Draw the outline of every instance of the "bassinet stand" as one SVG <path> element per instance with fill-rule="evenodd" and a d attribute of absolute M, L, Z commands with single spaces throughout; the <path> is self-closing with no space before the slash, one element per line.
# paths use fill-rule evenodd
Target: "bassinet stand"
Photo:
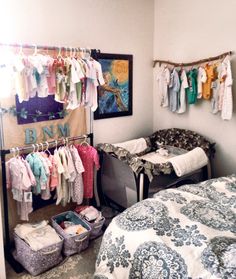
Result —
<path fill-rule="evenodd" d="M 0 151 L 1 157 L 2 177 L 3 199 L 3 214 L 4 218 L 5 236 L 5 257 L 6 259 L 15 271 L 15 272 L 19 273 L 23 271 L 23 267 L 16 261 L 12 255 L 11 251 L 12 245 L 10 239 L 9 221 L 8 208 L 8 196 L 7 191 L 6 170 L 6 165 L 5 167 L 6 159 L 6 155 L 12 153 L 13 149 L 3 149 L 1 150 Z M 90 139 L 90 143 L 93 147 L 93 141 L 94 137 L 93 133 L 90 133 L 85 135 L 67 138 L 69 142 L 70 141 L 74 141 L 80 139 L 88 138 Z M 53 147 L 56 143 L 58 147 L 65 144 L 65 139 L 61 139 L 57 141 L 56 140 L 50 141 L 48 142 L 49 146 Z M 24 146 L 18 148 L 19 152 L 27 153 L 28 152 L 32 150 L 32 146 Z M 42 144 L 46 146 L 46 142 Z"/>

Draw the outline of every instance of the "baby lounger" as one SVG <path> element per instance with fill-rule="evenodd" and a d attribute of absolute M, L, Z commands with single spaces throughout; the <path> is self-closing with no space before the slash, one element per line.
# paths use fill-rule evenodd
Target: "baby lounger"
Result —
<path fill-rule="evenodd" d="M 170 129 L 160 130 L 145 138 L 146 148 L 140 152 L 135 152 L 132 147 L 130 150 L 129 146 L 131 141 L 119 144 L 98 144 L 97 148 L 100 155 L 101 168 L 98 174 L 98 190 L 100 198 L 102 201 L 117 209 L 122 210 L 143 199 L 150 197 L 155 193 L 163 189 L 174 187 L 178 187 L 184 184 L 196 183 L 209 178 L 209 168 L 210 162 L 215 151 L 214 144 L 210 143 L 207 139 L 193 131 L 181 129 L 174 128 Z M 209 160 L 208 168 L 205 166 L 195 170 L 180 177 L 176 175 L 172 165 L 169 161 L 156 157 L 156 152 L 164 148 L 173 156 L 183 154 L 197 147 L 201 147 L 205 152 Z M 142 140 L 138 140 L 137 151 L 143 143 Z M 126 145 L 131 152 L 124 148 Z M 154 157 L 154 160 L 149 159 Z"/>

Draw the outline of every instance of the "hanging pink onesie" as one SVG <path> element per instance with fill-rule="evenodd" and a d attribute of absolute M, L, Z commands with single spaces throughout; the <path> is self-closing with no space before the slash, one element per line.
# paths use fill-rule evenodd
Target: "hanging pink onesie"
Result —
<path fill-rule="evenodd" d="M 97 170 L 100 168 L 98 155 L 97 150 L 93 147 L 89 145 L 87 146 L 78 144 L 76 147 L 83 164 L 84 168 L 85 171 L 82 173 L 84 186 L 84 198 L 92 198 L 93 196 L 93 183 L 94 169 L 94 165 L 95 165 Z"/>

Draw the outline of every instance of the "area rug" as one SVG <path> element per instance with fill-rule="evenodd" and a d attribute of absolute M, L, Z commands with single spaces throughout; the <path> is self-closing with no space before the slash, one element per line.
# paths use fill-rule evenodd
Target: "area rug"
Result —
<path fill-rule="evenodd" d="M 102 237 L 100 237 L 91 241 L 88 248 L 80 253 L 69 257 L 65 262 L 46 272 L 40 275 L 36 276 L 32 276 L 25 272 L 17 274 L 12 270 L 7 263 L 6 269 L 7 275 L 7 279 L 59 279 L 57 278 L 64 279 L 92 279 L 95 269 L 95 265 L 96 257 L 98 253 Z"/>

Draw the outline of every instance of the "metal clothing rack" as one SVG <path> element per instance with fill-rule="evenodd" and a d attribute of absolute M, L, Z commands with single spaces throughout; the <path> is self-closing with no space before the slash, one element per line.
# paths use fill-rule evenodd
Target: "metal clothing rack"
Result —
<path fill-rule="evenodd" d="M 9 226 L 8 203 L 7 185 L 6 176 L 6 155 L 12 153 L 14 153 L 16 149 L 18 153 L 19 152 L 26 153 L 31 152 L 35 145 L 30 145 L 32 146 L 25 146 L 14 148 L 8 149 L 4 149 L 0 150 L 1 159 L 2 175 L 3 200 L 4 217 L 5 237 L 5 256 L 7 260 L 9 263 L 17 273 L 21 272 L 23 270 L 21 265 L 14 259 L 11 253 L 11 248 L 10 233 Z M 89 138 L 90 140 L 90 145 L 94 146 L 93 145 L 94 136 L 92 132 L 88 134 L 79 136 L 64 138 L 47 142 L 40 144 L 41 147 L 45 146 L 51 148 L 55 146 L 61 146 L 65 144 L 67 142 L 72 142 L 76 140 Z"/>
<path fill-rule="evenodd" d="M 58 50 L 59 52 L 62 51 L 68 51 L 66 50 L 73 51 L 79 51 L 84 52 L 89 51 L 92 53 L 100 53 L 100 50 L 98 49 L 93 49 L 81 47 L 63 46 L 48 46 L 44 45 L 30 44 L 10 43 L 6 43 L 0 42 L 0 47 L 9 47 L 23 49 L 21 48 L 30 49 L 34 49 L 36 53 L 38 49 L 45 50 L 45 51 L 50 50 Z"/>
<path fill-rule="evenodd" d="M 15 260 L 11 253 L 11 246 L 9 225 L 8 206 L 8 199 L 6 183 L 6 168 L 5 164 L 6 160 L 6 155 L 15 152 L 15 151 L 25 153 L 32 151 L 33 146 L 24 146 L 11 149 L 4 149 L 4 139 L 3 126 L 2 115 L 0 112 L 0 150 L 2 173 L 3 202 L 4 215 L 5 237 L 5 256 L 7 260 L 16 272 L 20 273 L 23 269 L 21 265 Z M 12 43 L 8 43 L 0 42 L 0 48 L 18 49 L 20 54 L 23 49 L 30 49 L 34 50 L 35 55 L 39 50 L 46 51 L 58 51 L 58 56 L 62 56 L 61 55 L 63 51 L 63 55 L 72 55 L 78 52 L 88 53 L 92 58 L 97 59 L 97 54 L 100 53 L 100 49 L 92 49 L 88 47 L 84 48 L 80 47 L 62 46 L 51 46 L 31 44 Z M 79 139 L 90 138 L 90 145 L 94 145 L 93 124 L 93 114 L 90 109 L 90 126 L 88 134 L 74 137 L 65 138 L 71 142 Z M 43 147 L 44 145 L 52 147 L 57 144 L 59 146 L 65 144 L 65 139 L 59 139 L 43 143 Z M 1 103 L 0 108 L 1 110 Z"/>

